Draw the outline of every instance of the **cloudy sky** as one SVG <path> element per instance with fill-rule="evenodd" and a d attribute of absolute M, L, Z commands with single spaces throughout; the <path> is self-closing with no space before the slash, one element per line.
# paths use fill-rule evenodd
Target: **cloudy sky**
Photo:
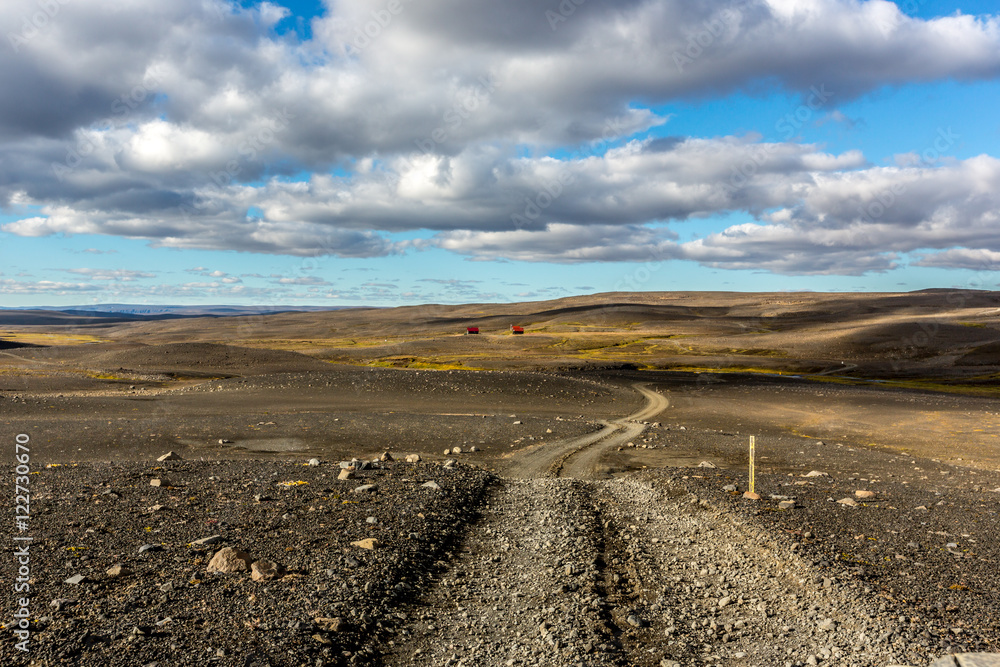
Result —
<path fill-rule="evenodd" d="M 314 0 L 278 2 L 203 0 L 3 0 L 0 14 L 0 305 L 79 305 L 98 302 L 356 305 L 525 300 L 613 290 L 745 290 L 902 291 L 932 287 L 995 288 L 1000 276 L 1000 18 L 986 1 L 882 0 Z"/>

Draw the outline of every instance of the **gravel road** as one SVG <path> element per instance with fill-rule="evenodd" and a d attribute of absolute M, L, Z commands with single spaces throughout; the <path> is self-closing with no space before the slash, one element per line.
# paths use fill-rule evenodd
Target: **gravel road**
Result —
<path fill-rule="evenodd" d="M 520 451 L 501 468 L 503 474 L 508 477 L 525 479 L 553 476 L 580 478 L 593 478 L 600 475 L 600 460 L 608 450 L 625 444 L 640 435 L 646 427 L 641 422 L 655 417 L 669 406 L 669 400 L 661 394 L 649 389 L 643 383 L 636 383 L 632 385 L 646 400 L 645 405 L 638 411 L 623 418 L 601 422 L 604 426 L 598 431 L 564 439 Z"/>
<path fill-rule="evenodd" d="M 369 462 L 341 479 L 341 464 L 263 461 L 86 464 L 41 468 L 32 478 L 31 653 L 16 651 L 13 622 L 1 629 L 0 665 L 158 666 L 162 665 L 388 665 L 630 665 L 658 667 L 702 665 L 886 667 L 893 664 L 926 665 L 943 653 L 992 650 L 998 641 L 999 475 L 846 447 L 822 447 L 824 461 L 860 470 L 888 466 L 897 476 L 909 463 L 918 477 L 869 476 L 863 481 L 879 495 L 853 506 L 829 501 L 855 493 L 859 478 L 772 473 L 759 475 L 758 484 L 779 493 L 754 502 L 741 498 L 745 476 L 720 468 L 666 468 L 608 478 L 600 467 L 601 455 L 639 435 L 667 405 L 666 397 L 639 386 L 647 406 L 625 418 L 608 420 L 600 431 L 528 449 L 508 460 L 503 477 L 464 464 Z M 247 571 L 211 572 L 208 566 L 225 546 L 246 552 L 248 561 L 282 566 L 280 575 L 257 581 Z M 4 582 L 15 579 L 14 548 L 8 545 L 0 569 Z M 12 595 L 0 601 L 2 617 L 10 620 L 17 609 Z M 13 498 L 13 482 L 0 479 L 0 491 Z"/>

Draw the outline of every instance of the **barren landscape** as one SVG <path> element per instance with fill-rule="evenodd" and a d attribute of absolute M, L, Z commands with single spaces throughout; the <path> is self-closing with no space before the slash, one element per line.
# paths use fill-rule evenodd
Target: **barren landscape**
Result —
<path fill-rule="evenodd" d="M 76 313 L 0 311 L 0 416 L 13 467 L 15 435 L 30 436 L 31 652 L 16 651 L 15 622 L 5 624 L 2 664 L 150 665 L 406 665 L 926 665 L 942 654 L 997 650 L 998 569 L 1000 293 L 937 290 L 904 294 L 615 293 L 525 304 L 438 306 L 149 320 Z M 208 563 L 225 546 L 284 569 L 257 582 L 247 571 L 208 572 Z M 750 435 L 756 436 L 758 501 L 745 499 Z M 16 544 L 9 541 L 0 572 L 6 582 L 17 577 Z M 8 595 L 1 612 L 9 620 L 18 609 Z M 14 476 L 1 483 L 13 500 Z"/>

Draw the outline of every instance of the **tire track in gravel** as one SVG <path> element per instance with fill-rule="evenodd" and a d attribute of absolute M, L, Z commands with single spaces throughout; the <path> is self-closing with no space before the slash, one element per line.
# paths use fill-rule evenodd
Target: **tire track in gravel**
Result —
<path fill-rule="evenodd" d="M 588 486 L 574 480 L 503 480 L 494 486 L 481 510 L 481 520 L 469 531 L 460 552 L 422 598 L 403 610 L 408 626 L 383 645 L 383 665 L 553 665 L 628 665 L 615 638 L 615 628 L 608 628 L 599 555 L 603 550 L 603 530 L 595 514 Z"/>
<path fill-rule="evenodd" d="M 635 413 L 623 418 L 607 421 L 600 431 L 543 445 L 518 454 L 503 472 L 506 476 L 516 478 L 536 478 L 550 476 L 555 477 L 594 478 L 599 475 L 599 461 L 606 451 L 626 443 L 642 434 L 645 426 L 639 422 L 653 418 L 669 406 L 669 400 L 663 395 L 649 389 L 643 383 L 637 383 L 632 386 L 646 398 L 646 405 Z"/>
<path fill-rule="evenodd" d="M 598 511 L 609 520 L 604 523 L 610 577 L 617 574 L 620 580 L 608 583 L 613 622 L 625 630 L 619 640 L 632 665 L 783 665 L 828 664 L 880 667 L 900 659 L 878 640 L 884 629 L 874 620 L 878 600 L 865 591 L 818 576 L 809 565 L 775 542 L 766 532 L 677 488 L 633 477 L 591 483 Z"/>
<path fill-rule="evenodd" d="M 642 385 L 634 385 L 646 397 L 646 405 L 635 414 L 608 423 L 599 432 L 554 443 L 523 453 L 507 470 L 512 477 L 527 476 L 535 479 L 499 479 L 480 511 L 480 519 L 469 527 L 459 555 L 447 563 L 441 562 L 442 574 L 404 613 L 406 625 L 384 648 L 383 665 L 634 665 L 623 652 L 618 638 L 627 619 L 617 619 L 607 598 L 622 577 L 608 570 L 606 551 L 606 524 L 594 503 L 592 483 L 571 479 L 552 479 L 561 473 L 578 470 L 590 476 L 604 451 L 636 437 L 645 427 L 638 421 L 654 417 L 669 405 L 666 398 Z M 583 450 L 588 454 L 563 471 L 565 463 Z"/>
<path fill-rule="evenodd" d="M 401 611 L 405 626 L 379 647 L 383 665 L 485 666 L 510 665 L 677 667 L 681 665 L 841 665 L 880 667 L 897 661 L 879 618 L 886 606 L 868 590 L 823 576 L 764 530 L 691 494 L 678 482 L 640 475 L 594 480 L 603 451 L 643 432 L 640 420 L 652 418 L 668 405 L 666 398 L 639 386 L 648 404 L 636 414 L 610 422 L 598 433 L 533 450 L 511 470 L 535 479 L 498 478 L 479 511 L 479 520 L 468 527 L 459 553 L 447 563 L 439 561 L 440 576 Z"/>

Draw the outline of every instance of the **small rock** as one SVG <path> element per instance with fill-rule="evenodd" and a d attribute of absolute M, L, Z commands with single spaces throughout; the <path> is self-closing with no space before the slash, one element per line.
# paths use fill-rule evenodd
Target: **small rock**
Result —
<path fill-rule="evenodd" d="M 179 460 L 183 460 L 181 456 L 173 451 L 169 451 L 168 453 L 161 456 L 157 458 L 158 462 L 172 461 Z"/>
<path fill-rule="evenodd" d="M 282 566 L 265 560 L 255 561 L 251 566 L 252 579 L 255 581 L 268 581 L 281 578 L 285 574 L 285 570 Z"/>
<path fill-rule="evenodd" d="M 394 461 L 394 459 L 389 451 L 385 451 L 379 456 L 379 461 L 384 462 L 390 462 Z"/>
<path fill-rule="evenodd" d="M 721 609 L 722 608 L 728 605 L 731 601 L 731 597 L 729 596 L 724 596 L 719 600 L 718 605 Z"/>
<path fill-rule="evenodd" d="M 915 510 L 920 511 L 929 511 L 929 509 L 925 506 L 917 506 L 915 509 Z"/>
<path fill-rule="evenodd" d="M 342 619 L 338 617 L 333 618 L 321 617 L 313 618 L 313 622 L 321 629 L 327 632 L 340 632 L 344 626 Z"/>
<path fill-rule="evenodd" d="M 376 549 L 381 546 L 381 542 L 374 538 L 367 538 L 357 541 L 351 543 L 352 546 L 356 546 L 360 548 L 368 550 L 372 550 Z"/>
<path fill-rule="evenodd" d="M 855 490 L 855 497 L 859 499 L 871 499 L 876 497 L 876 493 L 872 491 L 868 490 Z"/>
<path fill-rule="evenodd" d="M 469 452 L 473 453 L 477 452 L 477 447 L 475 446 L 471 446 L 469 450 Z"/>
<path fill-rule="evenodd" d="M 813 477 L 828 477 L 829 474 L 821 471 L 813 470 L 806 474 L 801 476 L 804 477 L 810 478 Z"/>
<path fill-rule="evenodd" d="M 737 485 L 733 484 L 728 484 L 723 487 L 723 490 L 729 492 L 736 492 L 739 490 L 738 489 Z"/>
<path fill-rule="evenodd" d="M 308 461 L 308 465 L 311 467 L 317 467 L 321 464 L 320 460 L 316 458 L 313 458 Z"/>
<path fill-rule="evenodd" d="M 441 490 L 442 487 L 433 480 L 425 483 L 421 485 L 421 487 L 433 490 Z"/>
<path fill-rule="evenodd" d="M 453 455 L 457 455 L 462 454 L 462 448 L 457 446 L 453 448 L 452 447 L 451 454 Z"/>
<path fill-rule="evenodd" d="M 796 505 L 795 501 L 790 500 L 786 500 L 778 503 L 778 508 L 781 510 L 786 510 L 795 509 Z"/>
<path fill-rule="evenodd" d="M 77 603 L 75 599 L 68 599 L 58 598 L 51 601 L 49 606 L 57 612 L 61 611 L 67 607 L 71 605 Z"/>
<path fill-rule="evenodd" d="M 357 494 L 376 493 L 378 490 L 378 486 L 375 484 L 366 484 L 354 488 L 351 492 Z"/>
<path fill-rule="evenodd" d="M 153 552 L 162 551 L 163 549 L 162 545 L 156 544 L 147 544 L 141 546 L 138 551 L 139 554 L 142 555 Z"/>
<path fill-rule="evenodd" d="M 513 422 L 514 425 L 521 425 L 522 423 L 522 421 L 518 420 Z"/>
<path fill-rule="evenodd" d="M 641 628 L 645 625 L 644 621 L 634 614 L 630 614 L 626 619 L 626 622 L 630 625 L 637 628 Z"/>
<path fill-rule="evenodd" d="M 213 535 L 208 537 L 207 537 L 196 540 L 192 542 L 193 545 L 204 546 L 209 546 L 214 545 L 220 543 L 223 539 L 221 535 Z"/>
<path fill-rule="evenodd" d="M 701 461 L 698 465 L 699 468 L 704 468 L 715 469 L 717 466 L 709 461 Z"/>
<path fill-rule="evenodd" d="M 125 567 L 120 564 L 116 564 L 106 570 L 106 574 L 110 577 L 121 577 L 128 576 L 132 574 L 131 570 Z"/>
<path fill-rule="evenodd" d="M 407 455 L 405 459 L 407 463 L 417 463 L 422 460 L 419 454 L 411 454 Z"/>
<path fill-rule="evenodd" d="M 850 507 L 857 507 L 858 503 L 853 499 L 849 497 L 846 497 L 836 501 L 839 504 L 844 505 Z"/>
<path fill-rule="evenodd" d="M 229 439 L 222 438 L 218 440 L 218 444 L 231 444 L 234 442 L 233 441 Z"/>
<path fill-rule="evenodd" d="M 347 480 L 355 478 L 355 473 L 353 468 L 343 468 L 338 475 L 338 480 Z"/>
<path fill-rule="evenodd" d="M 446 448 L 443 452 L 444 455 L 447 456 L 451 454 L 451 448 Z"/>
<path fill-rule="evenodd" d="M 452 459 L 447 459 L 442 465 L 447 468 L 451 468 L 455 466 L 457 462 L 456 460 Z"/>
<path fill-rule="evenodd" d="M 249 570 L 251 566 L 251 559 L 249 555 L 232 547 L 225 547 L 214 555 L 207 567 L 207 572 L 218 572 L 229 573 L 245 571 Z"/>
<path fill-rule="evenodd" d="M 157 487 L 168 487 L 172 485 L 168 479 L 164 477 L 165 478 L 155 478 L 150 480 L 150 486 Z"/>
<path fill-rule="evenodd" d="M 78 585 L 85 581 L 86 577 L 80 574 L 77 574 L 67 579 L 64 583 L 71 585 Z"/>
<path fill-rule="evenodd" d="M 754 492 L 747 491 L 743 493 L 743 498 L 750 500 L 760 500 L 760 495 Z"/>

